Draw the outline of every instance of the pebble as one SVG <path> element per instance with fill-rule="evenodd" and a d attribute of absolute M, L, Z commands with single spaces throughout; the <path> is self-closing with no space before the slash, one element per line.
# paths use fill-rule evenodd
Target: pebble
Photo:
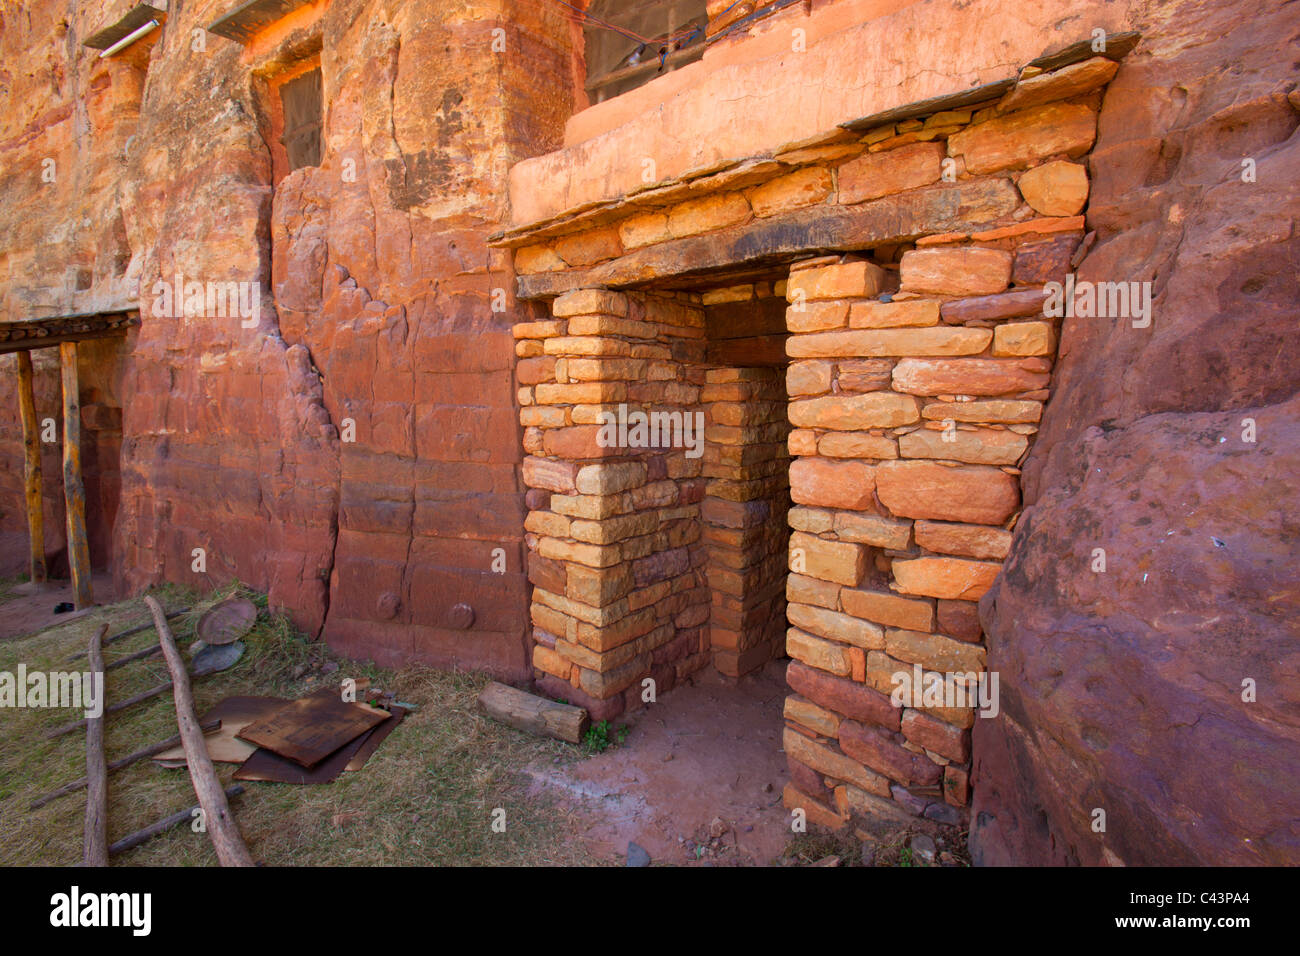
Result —
<path fill-rule="evenodd" d="M 924 834 L 914 834 L 909 842 L 915 860 L 925 865 L 929 865 L 934 862 L 936 854 L 936 847 L 932 838 Z"/>
<path fill-rule="evenodd" d="M 646 867 L 650 866 L 651 858 L 648 852 L 643 848 L 634 842 L 629 842 L 627 850 L 626 861 L 626 865 L 630 867 Z"/>

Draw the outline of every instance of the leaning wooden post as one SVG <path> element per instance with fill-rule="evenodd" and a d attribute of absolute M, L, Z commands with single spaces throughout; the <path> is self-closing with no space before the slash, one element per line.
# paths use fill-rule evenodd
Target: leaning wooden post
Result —
<path fill-rule="evenodd" d="M 43 520 L 41 446 L 36 417 L 33 380 L 33 367 L 29 350 L 17 352 L 19 402 L 25 452 L 25 493 L 30 543 L 30 580 L 34 583 L 45 582 L 47 573 L 45 560 Z"/>
<path fill-rule="evenodd" d="M 189 677 L 184 660 L 177 647 L 167 624 L 162 608 L 152 596 L 146 596 L 145 600 L 153 617 L 165 658 L 174 683 L 174 697 L 179 729 L 193 786 L 205 816 L 206 828 L 222 866 L 255 866 L 229 808 L 225 793 L 216 775 L 196 712 Z"/>
<path fill-rule="evenodd" d="M 86 764 L 87 798 L 85 813 L 83 859 L 84 865 L 100 867 L 108 866 L 107 815 L 107 772 L 104 748 L 104 716 L 102 712 L 99 716 L 88 718 L 86 728 Z M 100 681 L 100 704 L 102 709 L 103 670 L 102 642 L 109 625 L 103 624 L 89 640 L 89 664 L 92 672 Z"/>
<path fill-rule="evenodd" d="M 88 543 L 85 520 L 85 492 L 82 475 L 80 437 L 80 407 L 78 386 L 77 347 L 76 342 L 62 342 L 59 347 L 60 351 L 64 425 L 63 472 L 69 565 L 71 569 L 75 605 L 78 610 L 94 605 Z"/>

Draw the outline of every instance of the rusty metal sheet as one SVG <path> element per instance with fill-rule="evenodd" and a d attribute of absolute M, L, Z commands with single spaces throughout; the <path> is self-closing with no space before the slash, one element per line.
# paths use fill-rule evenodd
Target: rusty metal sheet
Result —
<path fill-rule="evenodd" d="M 366 735 L 360 738 L 360 746 L 355 754 L 349 761 L 345 769 L 350 772 L 361 770 L 385 738 L 393 731 L 406 715 L 406 709 L 396 705 L 390 706 L 391 716 L 379 724 Z"/>
<path fill-rule="evenodd" d="M 199 718 L 202 723 L 216 718 L 221 721 L 220 732 L 204 737 L 208 753 L 213 762 L 242 764 L 257 750 L 255 745 L 237 738 L 238 733 L 253 722 L 269 717 L 293 701 L 275 697 L 243 696 L 232 696 L 221 701 Z M 165 767 L 182 767 L 186 765 L 183 747 L 179 745 L 156 755 L 153 759 Z"/>
<path fill-rule="evenodd" d="M 304 768 L 293 761 L 265 749 L 259 749 L 235 772 L 234 779 L 245 781 L 272 782 L 306 785 L 330 783 L 346 770 L 360 770 L 382 741 L 400 722 L 406 711 L 400 708 L 395 708 L 392 715 L 310 768 Z"/>
<path fill-rule="evenodd" d="M 257 749 L 234 774 L 234 780 L 302 784 L 318 784 L 329 783 L 338 777 L 361 745 L 367 733 L 346 745 L 312 767 L 306 768 L 267 749 Z"/>
<path fill-rule="evenodd" d="M 311 768 L 389 717 L 388 712 L 360 704 L 342 702 L 338 688 L 328 687 L 288 704 L 269 716 L 247 726 L 236 736 L 290 760 L 304 768 Z"/>

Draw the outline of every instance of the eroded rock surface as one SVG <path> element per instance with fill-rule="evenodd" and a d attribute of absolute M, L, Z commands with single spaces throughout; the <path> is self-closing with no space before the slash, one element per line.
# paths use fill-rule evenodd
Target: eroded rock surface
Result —
<path fill-rule="evenodd" d="M 1189 2 L 1138 4 L 1134 17 L 1144 37 L 1107 89 L 1090 166 L 1094 184 L 1087 219 L 1099 240 L 1078 270 L 1079 280 L 1154 282 L 1151 328 L 1120 319 L 1066 319 L 1053 399 L 1025 471 L 1025 510 L 1003 576 L 981 605 L 992 670 L 1001 672 L 1002 718 L 976 721 L 974 858 L 985 863 L 1198 864 L 1294 863 L 1300 856 L 1300 641 L 1300 575 L 1296 574 L 1300 368 L 1293 351 L 1300 265 L 1297 116 L 1295 51 L 1300 27 L 1290 3 L 1261 3 L 1245 19 L 1229 4 Z M 1106 832 L 1093 832 L 1093 810 L 1106 810 Z M 1247 678 L 1258 686 L 1256 703 L 1241 700 Z M 1095 548 L 1105 549 L 1106 571 L 1094 572 Z M 1254 182 L 1243 181 L 1245 159 L 1253 160 Z"/>

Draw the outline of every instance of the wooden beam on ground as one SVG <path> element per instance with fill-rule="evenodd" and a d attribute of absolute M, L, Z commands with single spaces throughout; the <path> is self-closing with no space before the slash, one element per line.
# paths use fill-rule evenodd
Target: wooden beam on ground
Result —
<path fill-rule="evenodd" d="M 127 851 L 178 825 L 192 820 L 200 806 L 194 806 L 178 812 L 162 819 L 112 844 L 108 849 L 109 856 L 113 856 Z M 243 794 L 245 788 L 239 783 L 225 789 L 224 794 L 228 799 Z"/>
<path fill-rule="evenodd" d="M 222 866 L 255 866 L 232 814 L 208 753 L 196 712 L 186 664 L 172 636 L 161 607 L 153 597 L 146 595 L 145 600 L 154 619 L 160 642 L 174 683 L 174 697 L 179 729 L 192 782 L 205 816 L 207 830 Z"/>
<path fill-rule="evenodd" d="M 103 642 L 105 646 L 119 641 L 125 638 L 154 628 L 154 624 L 151 618 L 149 621 L 126 629 L 108 638 Z M 191 610 L 190 606 L 186 606 L 167 613 L 166 617 L 169 621 Z M 85 651 L 79 651 L 69 656 L 66 660 L 70 662 L 87 656 Z M 60 626 L 56 624 L 51 626 Z"/>
<path fill-rule="evenodd" d="M 585 709 L 548 700 L 498 682 L 492 682 L 480 693 L 478 703 L 488 715 L 518 729 L 531 733 L 549 736 L 572 743 L 580 743 L 590 721 Z"/>
<path fill-rule="evenodd" d="M 81 420 L 77 362 L 77 346 L 75 342 L 64 342 L 59 345 L 63 399 L 64 434 L 63 443 L 63 471 L 67 534 L 68 558 L 72 576 L 75 608 L 80 610 L 94 605 L 88 542 L 85 518 L 86 504 L 82 470 L 80 439 Z"/>
<path fill-rule="evenodd" d="M 86 763 L 87 797 L 84 825 L 83 863 L 87 866 L 108 866 L 107 815 L 107 773 L 104 749 L 104 715 L 101 710 L 100 716 L 88 718 L 86 728 Z M 102 689 L 103 656 L 101 643 L 108 629 L 108 624 L 102 624 L 90 639 L 88 653 L 91 672 L 100 675 Z"/>
<path fill-rule="evenodd" d="M 141 760 L 173 748 L 182 742 L 179 734 L 145 748 L 138 750 L 108 764 L 107 772 L 111 774 Z M 88 777 L 83 777 L 59 787 L 31 801 L 28 810 L 34 810 L 60 797 L 87 787 Z M 220 730 L 222 722 L 218 718 L 203 722 L 201 728 L 205 735 Z"/>
<path fill-rule="evenodd" d="M 30 580 L 34 583 L 43 583 L 47 576 L 44 545 L 41 445 L 35 408 L 33 367 L 29 351 L 18 352 L 18 393 L 25 454 L 25 495 L 30 542 Z"/>
<path fill-rule="evenodd" d="M 173 685 L 172 681 L 167 681 L 123 701 L 106 707 L 104 711 L 105 715 L 115 713 L 147 700 L 154 698 L 172 689 Z M 44 739 L 53 739 L 86 726 L 87 720 L 83 718 L 60 726 L 44 734 Z"/>

